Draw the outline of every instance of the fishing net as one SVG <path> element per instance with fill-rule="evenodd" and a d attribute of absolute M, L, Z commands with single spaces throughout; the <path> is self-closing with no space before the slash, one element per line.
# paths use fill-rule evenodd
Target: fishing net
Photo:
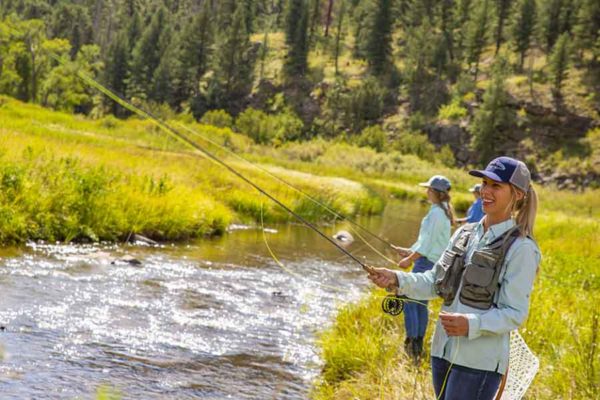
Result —
<path fill-rule="evenodd" d="M 539 359 L 532 353 L 519 333 L 516 330 L 511 333 L 510 340 L 510 352 L 509 367 L 506 384 L 500 400 L 520 400 L 524 395 L 535 376 L 539 368 Z"/>

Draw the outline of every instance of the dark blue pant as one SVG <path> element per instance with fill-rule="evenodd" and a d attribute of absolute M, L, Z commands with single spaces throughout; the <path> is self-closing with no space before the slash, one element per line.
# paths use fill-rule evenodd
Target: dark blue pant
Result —
<path fill-rule="evenodd" d="M 424 338 L 428 322 L 428 309 L 427 307 L 428 301 L 424 301 L 419 300 L 420 304 L 409 301 L 405 303 L 404 316 L 406 332 L 406 336 L 410 338 L 420 337 Z M 433 267 L 434 263 L 424 257 L 420 257 L 415 261 L 412 273 L 419 273 L 427 271 Z"/>
<path fill-rule="evenodd" d="M 436 399 L 443 400 L 494 400 L 502 378 L 502 375 L 496 372 L 474 369 L 456 365 L 452 365 L 446 360 L 441 358 L 433 357 L 431 359 L 433 383 Z M 446 382 L 444 389 L 444 393 L 440 395 L 445 378 Z M 450 368 L 450 372 L 446 378 L 448 368 Z"/>

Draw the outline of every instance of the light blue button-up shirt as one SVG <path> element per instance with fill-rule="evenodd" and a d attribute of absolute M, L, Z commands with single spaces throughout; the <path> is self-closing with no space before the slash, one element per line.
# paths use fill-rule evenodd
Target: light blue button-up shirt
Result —
<path fill-rule="evenodd" d="M 426 216 L 422 220 L 417 241 L 411 246 L 410 250 L 416 252 L 425 257 L 433 263 L 438 261 L 447 245 L 450 238 L 451 226 L 450 221 L 446 215 L 444 210 L 440 205 L 432 204 Z"/>
<path fill-rule="evenodd" d="M 541 257 L 537 243 L 526 237 L 518 237 L 513 243 L 505 257 L 499 281 L 501 285 L 496 295 L 495 306 L 487 310 L 476 309 L 462 304 L 457 293 L 451 306 L 442 306 L 442 311 L 465 314 L 468 319 L 469 328 L 468 336 L 448 338 L 438 318 L 432 344 L 431 355 L 445 359 L 455 364 L 481 370 L 496 371 L 505 375 L 509 358 L 509 334 L 523 323 L 528 313 L 530 295 Z M 432 270 L 422 273 L 405 273 L 398 270 L 399 293 L 414 299 L 428 300 L 437 297 L 434 286 L 435 274 L 440 265 L 436 263 Z M 474 251 L 482 248 L 514 226 L 514 220 L 510 219 L 492 226 L 484 234 L 483 221 L 477 225 L 469 241 L 465 262 L 469 262 Z M 448 247 L 450 248 L 457 239 L 461 230 L 460 228 L 453 236 Z"/>

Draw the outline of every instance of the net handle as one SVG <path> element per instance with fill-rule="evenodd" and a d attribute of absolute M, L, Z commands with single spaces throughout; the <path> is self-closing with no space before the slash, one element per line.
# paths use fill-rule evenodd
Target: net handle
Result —
<path fill-rule="evenodd" d="M 495 400 L 500 400 L 504 391 L 507 381 L 510 366 L 508 366 L 505 374 L 503 375 Z"/>

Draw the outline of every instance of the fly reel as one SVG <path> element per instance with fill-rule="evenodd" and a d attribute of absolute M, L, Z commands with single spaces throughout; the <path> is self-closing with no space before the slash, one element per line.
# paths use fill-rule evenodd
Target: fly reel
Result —
<path fill-rule="evenodd" d="M 382 310 L 386 313 L 393 316 L 397 316 L 401 314 L 404 309 L 406 296 L 394 295 L 387 295 L 382 302 Z"/>

